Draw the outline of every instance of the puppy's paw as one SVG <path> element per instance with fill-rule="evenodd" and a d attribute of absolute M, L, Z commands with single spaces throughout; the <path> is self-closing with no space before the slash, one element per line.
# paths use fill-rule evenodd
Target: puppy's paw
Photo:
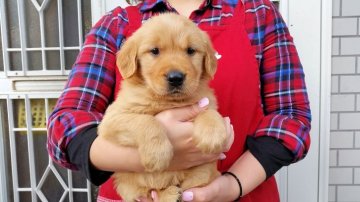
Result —
<path fill-rule="evenodd" d="M 180 188 L 176 186 L 170 186 L 164 190 L 159 192 L 159 202 L 177 202 L 182 201 L 181 198 L 181 188 Z"/>
<path fill-rule="evenodd" d="M 219 153 L 223 151 L 226 144 L 226 139 L 227 135 L 226 126 L 222 117 L 215 111 L 209 111 L 199 115 L 195 120 L 194 125 L 194 140 L 197 146 L 202 152 L 207 153 Z"/>
<path fill-rule="evenodd" d="M 166 169 L 168 167 L 173 156 L 173 147 L 169 140 L 167 139 L 163 139 L 163 141 L 159 141 L 149 142 L 142 144 L 139 148 L 139 149 L 141 160 L 146 172 L 151 172 L 162 171 Z"/>

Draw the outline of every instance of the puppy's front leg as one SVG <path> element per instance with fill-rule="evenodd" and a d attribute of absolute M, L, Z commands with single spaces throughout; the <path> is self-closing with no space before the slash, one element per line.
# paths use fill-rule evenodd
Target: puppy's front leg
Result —
<path fill-rule="evenodd" d="M 136 135 L 136 140 L 138 144 L 138 148 L 140 155 L 141 161 L 147 172 L 161 171 L 167 168 L 173 156 L 173 147 L 166 134 L 166 130 L 153 116 L 149 115 L 137 115 L 134 119 L 130 121 L 128 127 L 133 127 L 129 129 Z"/>
<path fill-rule="evenodd" d="M 212 109 L 208 109 L 200 114 L 195 118 L 194 125 L 194 139 L 195 143 L 200 150 L 205 153 L 218 153 L 222 152 L 226 143 L 226 127 L 223 118 L 217 111 Z"/>

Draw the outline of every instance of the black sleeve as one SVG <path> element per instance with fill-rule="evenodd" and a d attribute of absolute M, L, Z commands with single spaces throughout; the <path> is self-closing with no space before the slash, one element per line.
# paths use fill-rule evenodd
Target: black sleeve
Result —
<path fill-rule="evenodd" d="M 110 178 L 113 173 L 111 172 L 98 170 L 91 164 L 90 159 L 90 148 L 93 142 L 97 137 L 97 127 L 90 127 L 85 129 L 72 139 L 67 148 L 67 150 L 70 162 L 77 166 L 80 171 L 84 174 L 87 179 L 95 185 L 98 186 L 102 184 Z"/>
<path fill-rule="evenodd" d="M 267 179 L 273 175 L 282 167 L 288 165 L 294 161 L 294 155 L 283 145 L 279 141 L 272 137 L 262 137 L 256 138 L 249 135 L 246 140 L 246 145 L 249 150 L 261 164 L 265 170 Z"/>

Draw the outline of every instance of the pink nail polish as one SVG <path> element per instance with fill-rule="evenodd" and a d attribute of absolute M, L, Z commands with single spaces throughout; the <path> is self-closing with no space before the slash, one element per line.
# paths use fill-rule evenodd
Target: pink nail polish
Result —
<path fill-rule="evenodd" d="M 221 153 L 219 159 L 222 160 L 226 159 L 226 155 L 223 153 Z"/>
<path fill-rule="evenodd" d="M 192 201 L 193 199 L 193 192 L 187 191 L 185 191 L 182 195 L 182 199 L 185 201 Z"/>
<path fill-rule="evenodd" d="M 198 106 L 202 108 L 208 105 L 209 103 L 209 99 L 205 97 L 206 98 L 202 98 L 198 103 Z"/>
<path fill-rule="evenodd" d="M 155 191 L 151 191 L 151 195 L 152 199 L 155 199 L 156 197 L 156 192 Z"/>

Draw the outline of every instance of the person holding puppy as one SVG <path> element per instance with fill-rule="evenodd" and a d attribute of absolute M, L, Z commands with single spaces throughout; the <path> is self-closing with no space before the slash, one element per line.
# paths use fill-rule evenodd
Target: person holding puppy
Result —
<path fill-rule="evenodd" d="M 115 99 L 121 78 L 116 66 L 116 53 L 120 51 L 123 43 L 144 21 L 161 12 L 174 12 L 187 17 L 208 33 L 217 53 L 218 69 L 210 85 L 214 89 L 218 102 L 218 110 L 223 117 L 227 127 L 228 145 L 221 154 L 202 154 L 192 142 L 193 118 L 207 108 L 209 100 L 204 98 L 190 106 L 163 111 L 156 115 L 156 119 L 167 129 L 167 134 L 174 148 L 174 156 L 167 170 L 179 170 L 189 168 L 219 159 L 218 168 L 223 174 L 206 186 L 190 188 L 182 193 L 182 201 L 210 201 L 214 202 L 237 201 L 273 202 L 280 201 L 274 175 L 281 167 L 300 160 L 305 157 L 310 145 L 310 138 L 309 134 L 311 117 L 302 67 L 291 36 L 280 14 L 269 0 L 193 0 L 189 1 L 171 0 L 144 0 L 135 5 L 124 8 L 117 8 L 103 17 L 91 30 L 69 76 L 68 82 L 48 122 L 48 151 L 54 161 L 68 168 L 82 171 L 92 183 L 100 186 L 98 201 L 122 201 L 113 188 L 111 176 L 114 171 L 142 172 L 144 169 L 140 162 L 139 155 L 135 148 L 121 147 L 98 136 L 97 128 L 108 105 Z M 154 190 L 149 197 L 138 198 L 138 201 L 158 201 L 157 194 Z"/>

